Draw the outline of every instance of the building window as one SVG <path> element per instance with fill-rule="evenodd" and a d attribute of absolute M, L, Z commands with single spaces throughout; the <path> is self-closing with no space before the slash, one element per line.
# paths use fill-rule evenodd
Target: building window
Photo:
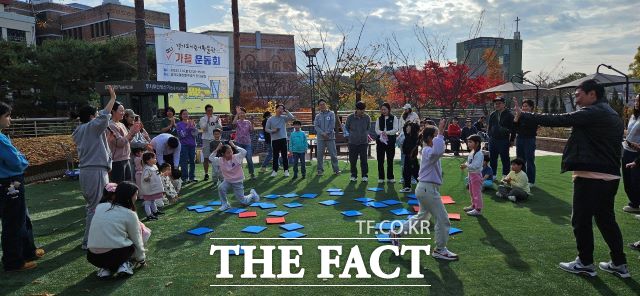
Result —
<path fill-rule="evenodd" d="M 7 28 L 7 41 L 22 42 L 26 42 L 26 32 L 24 31 L 12 29 Z"/>
<path fill-rule="evenodd" d="M 503 47 L 503 51 L 505 52 L 502 52 L 506 55 L 509 55 L 510 53 L 510 48 L 508 44 L 505 44 Z"/>
<path fill-rule="evenodd" d="M 95 34 L 96 36 L 95 31 L 95 24 L 91 24 L 90 26 L 91 34 L 91 38 L 95 38 L 96 37 Z"/>

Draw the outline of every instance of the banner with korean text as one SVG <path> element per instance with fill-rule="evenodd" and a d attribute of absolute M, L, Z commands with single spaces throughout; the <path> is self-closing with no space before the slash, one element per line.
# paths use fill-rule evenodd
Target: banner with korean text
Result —
<path fill-rule="evenodd" d="M 226 37 L 176 31 L 159 28 L 154 28 L 157 71 L 157 81 L 183 82 L 188 84 L 188 92 L 184 94 L 169 94 L 169 105 L 177 110 L 186 109 L 191 113 L 204 113 L 204 107 L 208 104 L 212 105 L 215 112 L 230 112 L 229 85 L 229 38 Z M 163 106 L 161 99 L 158 106 Z"/>

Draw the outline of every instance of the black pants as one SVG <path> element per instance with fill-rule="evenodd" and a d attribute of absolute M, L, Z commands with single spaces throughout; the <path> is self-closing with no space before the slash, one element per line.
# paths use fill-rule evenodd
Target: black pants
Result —
<path fill-rule="evenodd" d="M 596 224 L 609 248 L 611 259 L 615 265 L 626 264 L 626 259 L 623 249 L 623 242 L 620 229 L 616 221 L 613 208 L 615 195 L 619 184 L 619 180 L 606 181 L 602 180 L 577 177 L 574 182 L 573 207 L 573 211 L 571 220 L 576 241 L 579 258 L 584 265 L 588 265 L 593 263 L 594 240 L 593 234 L 592 219 L 595 219 Z"/>
<path fill-rule="evenodd" d="M 368 161 L 367 156 L 368 144 L 349 144 L 349 157 L 351 177 L 357 177 L 357 163 L 358 159 L 360 160 L 361 174 L 362 177 L 368 177 Z"/>
<path fill-rule="evenodd" d="M 25 263 L 35 257 L 35 248 L 31 221 L 28 215 L 25 198 L 24 177 L 22 175 L 4 179 L 0 179 L 0 212 L 2 223 L 1 243 L 3 252 L 2 259 L 3 266 L 5 270 L 13 270 L 21 268 Z M 15 181 L 20 182 L 21 185 L 16 188 L 19 192 L 15 194 L 8 194 L 9 185 Z"/>
<path fill-rule="evenodd" d="M 457 154 L 459 153 L 461 145 L 460 138 L 458 137 L 450 137 L 450 142 L 452 151 Z"/>
<path fill-rule="evenodd" d="M 93 265 L 100 268 L 108 269 L 111 273 L 116 272 L 120 265 L 129 260 L 134 253 L 135 248 L 132 244 L 131 246 L 115 249 L 105 253 L 99 254 L 95 254 L 90 251 L 87 252 L 87 260 Z"/>
<path fill-rule="evenodd" d="M 272 165 L 273 171 L 278 171 L 279 165 L 279 160 L 278 162 L 279 157 L 282 157 L 283 170 L 288 170 L 287 144 L 287 138 L 272 140 L 271 145 L 272 145 L 273 155 Z"/>
<path fill-rule="evenodd" d="M 626 193 L 629 200 L 628 206 L 635 208 L 640 207 L 640 168 L 638 167 L 630 169 L 626 168 L 626 164 L 634 162 L 636 158 L 640 155 L 640 153 L 624 150 L 622 160 L 622 174 L 625 193 Z"/>
<path fill-rule="evenodd" d="M 132 179 L 131 168 L 129 160 L 124 160 L 120 161 L 116 161 L 112 162 L 112 169 L 110 174 L 110 178 L 111 182 L 115 183 L 119 183 L 123 181 L 131 181 Z"/>
<path fill-rule="evenodd" d="M 403 180 L 404 182 L 403 187 L 406 188 L 410 188 L 411 186 L 411 180 L 414 179 L 418 180 L 419 167 L 419 163 L 417 157 L 411 157 L 407 155 L 406 154 L 403 169 Z"/>
<path fill-rule="evenodd" d="M 393 162 L 395 154 L 395 141 L 391 141 L 389 138 L 388 144 L 383 144 L 380 140 L 376 140 L 376 144 L 378 167 L 378 176 L 380 180 L 385 180 L 385 171 L 384 167 L 385 161 L 385 157 L 386 155 L 387 173 L 387 179 L 394 179 L 393 166 Z"/>

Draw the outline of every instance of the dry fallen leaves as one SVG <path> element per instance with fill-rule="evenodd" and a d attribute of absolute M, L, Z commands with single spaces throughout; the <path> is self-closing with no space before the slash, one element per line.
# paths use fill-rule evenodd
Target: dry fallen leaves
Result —
<path fill-rule="evenodd" d="M 29 161 L 30 166 L 35 166 L 62 160 L 66 160 L 66 152 L 71 152 L 74 157 L 77 158 L 76 153 L 76 147 L 70 135 L 59 135 L 57 136 L 36 137 L 24 138 L 13 138 L 11 139 L 16 148 L 26 156 Z M 61 143 L 68 148 L 66 151 L 62 149 L 59 143 Z"/>

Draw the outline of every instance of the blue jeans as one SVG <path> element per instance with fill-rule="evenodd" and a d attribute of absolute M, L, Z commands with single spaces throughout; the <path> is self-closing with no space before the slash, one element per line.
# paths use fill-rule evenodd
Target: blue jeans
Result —
<path fill-rule="evenodd" d="M 294 177 L 297 177 L 298 173 L 298 163 L 300 163 L 302 176 L 306 176 L 306 173 L 305 152 L 292 152 L 293 158 L 293 167 Z"/>
<path fill-rule="evenodd" d="M 249 173 L 252 175 L 254 175 L 254 164 L 252 158 L 253 154 L 252 145 L 250 144 L 238 144 L 236 145 L 246 150 L 247 151 L 245 159 L 246 159 L 248 166 Z"/>
<path fill-rule="evenodd" d="M 195 179 L 195 146 L 182 145 L 180 155 L 180 165 L 182 172 L 182 178 L 181 178 L 184 183 L 187 179 L 191 180 Z"/>
<path fill-rule="evenodd" d="M 494 176 L 498 175 L 497 174 L 497 162 L 498 156 L 500 156 L 502 165 L 502 172 L 503 176 L 507 176 L 510 171 L 510 164 L 509 149 L 510 143 L 509 139 L 490 139 L 489 144 L 490 161 L 490 165 L 494 170 Z"/>
<path fill-rule="evenodd" d="M 262 164 L 262 168 L 267 168 L 271 163 L 273 156 L 273 150 L 270 143 L 266 143 L 268 144 L 265 144 L 267 151 L 267 155 Z"/>
<path fill-rule="evenodd" d="M 535 184 L 536 178 L 535 154 L 536 146 L 536 138 L 534 137 L 527 138 L 518 136 L 516 140 L 516 153 L 517 157 L 522 159 L 525 163 L 525 167 L 523 169 L 527 175 L 529 183 Z"/>

